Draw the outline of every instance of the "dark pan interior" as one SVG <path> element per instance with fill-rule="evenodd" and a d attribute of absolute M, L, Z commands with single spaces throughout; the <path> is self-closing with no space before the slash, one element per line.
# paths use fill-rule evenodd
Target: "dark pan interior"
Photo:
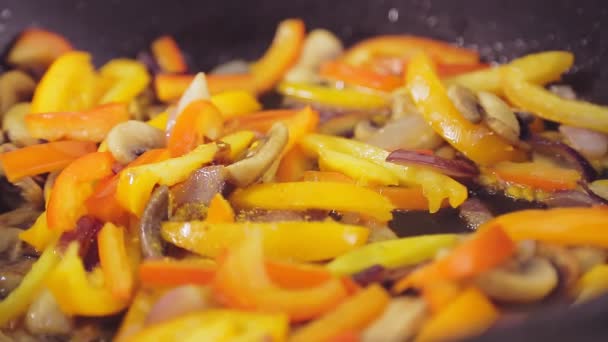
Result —
<path fill-rule="evenodd" d="M 576 65 L 565 78 L 584 98 L 608 105 L 608 68 L 602 66 L 608 64 L 608 1 L 604 0 L 458 0 L 369 0 L 263 0 L 259 1 L 227 0 L 217 1 L 195 0 L 150 0 L 146 1 L 124 0 L 0 0 L 0 50 L 9 44 L 22 29 L 29 26 L 39 26 L 65 34 L 78 48 L 93 52 L 97 64 L 117 56 L 133 56 L 159 34 L 173 34 L 188 55 L 193 70 L 205 70 L 221 62 L 236 58 L 254 59 L 261 54 L 269 43 L 277 22 L 285 17 L 302 17 L 310 28 L 323 27 L 337 33 L 347 44 L 372 35 L 402 33 L 418 34 L 445 40 L 464 46 L 478 49 L 487 61 L 503 62 L 529 52 L 555 49 L 570 50 L 576 54 Z M 567 311 L 552 308 L 541 311 L 533 319 L 506 327 L 497 327 L 475 341 L 608 341 L 608 296 Z M 441 228 L 455 216 L 448 212 L 430 225 Z M 411 234 L 412 221 L 402 221 L 397 224 Z"/>

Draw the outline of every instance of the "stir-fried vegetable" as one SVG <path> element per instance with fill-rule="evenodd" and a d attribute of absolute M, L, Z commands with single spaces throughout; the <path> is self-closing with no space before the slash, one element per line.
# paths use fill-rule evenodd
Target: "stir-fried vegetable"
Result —
<path fill-rule="evenodd" d="M 116 341 L 398 341 L 442 341 L 479 335 L 500 319 L 504 306 L 540 302 L 554 292 L 576 303 L 608 292 L 608 208 L 608 180 L 607 109 L 577 99 L 572 89 L 545 85 L 557 81 L 574 64 L 574 55 L 560 50 L 522 56 L 504 65 L 481 64 L 478 52 L 428 38 L 403 35 L 370 37 L 347 49 L 330 31 L 315 29 L 307 33 L 302 19 L 281 21 L 266 52 L 256 61 L 235 60 L 206 72 L 189 69 L 184 53 L 171 35 L 160 36 L 135 59 L 114 58 L 95 70 L 90 53 L 78 51 L 61 35 L 38 29 L 25 30 L 7 54 L 6 65 L 16 68 L 0 76 L 0 114 L 3 132 L 0 141 L 0 233 L 0 327 L 15 331 L 26 330 L 36 338 L 62 338 L 91 321 L 101 327 L 121 321 L 114 334 Z M 486 199 L 502 196 L 536 208 L 495 215 L 511 208 Z M 274 92 L 285 101 L 273 107 L 264 106 L 260 95 Z M 452 230 L 445 221 L 458 215 L 467 226 Z"/>

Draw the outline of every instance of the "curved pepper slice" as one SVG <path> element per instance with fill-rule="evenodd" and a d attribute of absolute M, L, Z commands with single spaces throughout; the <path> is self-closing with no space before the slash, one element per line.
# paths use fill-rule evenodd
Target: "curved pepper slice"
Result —
<path fill-rule="evenodd" d="M 121 173 L 117 188 L 116 197 L 123 208 L 136 215 L 140 216 L 156 184 L 167 185 L 173 185 L 184 180 L 195 170 L 203 165 L 212 161 L 218 149 L 217 144 L 206 144 L 199 146 L 190 152 L 182 156 L 151 164 L 139 166 L 127 169 Z"/>
<path fill-rule="evenodd" d="M 100 262 L 100 266 L 106 282 L 104 285 L 110 291 L 114 297 L 127 300 L 131 298 L 134 285 L 133 273 L 130 266 L 125 243 L 125 233 L 123 227 L 118 227 L 108 221 L 98 233 L 98 250 Z"/>
<path fill-rule="evenodd" d="M 139 279 L 143 286 L 176 286 L 190 284 L 206 285 L 211 283 L 216 272 L 217 266 L 205 260 L 186 260 L 164 259 L 149 259 L 142 262 L 139 266 Z"/>
<path fill-rule="evenodd" d="M 201 312 L 184 315 L 174 319 L 147 327 L 140 332 L 130 337 L 129 341 L 139 342 L 152 341 L 232 341 L 240 338 L 244 341 L 257 341 L 267 336 L 274 341 L 280 342 L 285 341 L 289 326 L 287 317 L 282 314 L 252 313 L 234 310 L 218 309 L 212 309 Z"/>
<path fill-rule="evenodd" d="M 358 184 L 366 186 L 369 185 L 397 185 L 400 179 L 391 171 L 381 166 L 369 161 L 343 153 L 330 150 L 321 150 L 319 153 L 319 168 L 323 171 L 333 171 L 340 172 L 354 179 Z"/>
<path fill-rule="evenodd" d="M 328 79 L 344 81 L 345 83 L 375 89 L 382 91 L 391 91 L 401 86 L 403 81 L 397 76 L 380 74 L 365 68 L 354 66 L 338 61 L 331 61 L 322 65 L 319 71 L 320 75 L 321 76 Z"/>
<path fill-rule="evenodd" d="M 608 291 L 608 264 L 601 264 L 595 266 L 583 274 L 581 278 L 579 278 L 574 289 L 574 292 L 577 296 L 577 302 L 584 301 L 600 296 Z"/>
<path fill-rule="evenodd" d="M 214 140 L 220 136 L 223 126 L 223 119 L 221 114 L 215 106 L 211 102 L 204 100 L 197 100 L 190 103 L 178 116 L 175 124 L 170 134 L 167 144 L 168 149 L 173 157 L 177 157 L 189 152 L 201 144 L 205 142 L 205 139 Z"/>
<path fill-rule="evenodd" d="M 251 65 L 250 69 L 253 77 L 255 87 L 258 93 L 270 90 L 297 61 L 301 51 L 305 37 L 305 26 L 303 21 L 299 19 L 288 19 L 279 23 L 272 44 L 261 58 Z"/>
<path fill-rule="evenodd" d="M 96 102 L 99 96 L 98 81 L 94 68 L 91 62 L 91 55 L 87 53 L 78 51 L 73 51 L 64 54 L 54 61 L 42 78 L 37 86 L 32 100 L 31 113 L 40 113 L 70 111 L 78 111 L 91 108 Z"/>
<path fill-rule="evenodd" d="M 375 284 L 359 292 L 317 320 L 310 323 L 294 333 L 290 339 L 290 342 L 327 341 L 331 338 L 347 331 L 358 331 L 363 329 L 381 315 L 389 303 L 390 296 L 379 284 Z"/>
<path fill-rule="evenodd" d="M 230 307 L 244 309 L 286 313 L 292 321 L 301 321 L 313 318 L 333 308 L 347 296 L 346 290 L 340 278 L 334 277 L 318 285 L 302 289 L 287 289 L 277 286 L 269 277 L 265 268 L 261 234 L 255 233 L 249 235 L 239 244 L 229 252 L 218 269 L 214 282 L 214 292 L 219 299 Z"/>
<path fill-rule="evenodd" d="M 0 154 L 0 162 L 7 178 L 10 182 L 14 182 L 24 177 L 33 176 L 44 173 L 61 170 L 76 159 L 84 155 L 95 151 L 95 144 L 91 142 L 67 141 L 53 142 L 28 146 L 12 151 Z"/>
<path fill-rule="evenodd" d="M 244 189 L 237 189 L 229 199 L 236 207 L 293 210 L 301 211 L 311 209 L 335 210 L 361 213 L 371 216 L 385 223 L 393 218 L 391 212 L 394 208 L 386 198 L 369 189 L 352 184 L 328 182 L 288 182 L 286 183 L 270 183 L 254 185 Z"/>
<path fill-rule="evenodd" d="M 233 91 L 227 91 L 212 96 L 211 101 L 220 111 L 225 120 L 234 117 L 240 116 L 258 111 L 262 108 L 261 104 L 259 102 L 251 93 L 240 90 Z M 211 75 L 207 77 L 214 77 Z"/>
<path fill-rule="evenodd" d="M 55 268 L 48 276 L 45 282 L 47 286 L 55 298 L 62 312 L 70 315 L 91 316 L 103 316 L 115 314 L 125 309 L 128 305 L 128 300 L 119 299 L 111 294 L 111 292 L 104 288 L 103 275 L 99 268 L 95 268 L 91 275 L 87 274 L 82 261 L 78 255 L 78 243 L 71 243 L 66 251 L 62 259 Z"/>
<path fill-rule="evenodd" d="M 119 59 L 114 59 L 102 66 L 99 72 L 104 82 L 108 82 L 110 86 L 103 95 L 100 100 L 101 104 L 114 102 L 123 103 L 127 103 L 131 101 L 145 89 L 151 81 L 145 65 L 135 60 L 121 58 Z"/>
<path fill-rule="evenodd" d="M 168 35 L 164 35 L 152 41 L 151 50 L 157 63 L 164 72 L 177 73 L 181 73 L 186 72 L 187 66 L 183 55 L 174 38 Z"/>
<path fill-rule="evenodd" d="M 60 259 L 56 252 L 53 244 L 50 244 L 44 251 L 38 260 L 32 266 L 32 267 L 22 280 L 18 287 L 12 291 L 7 297 L 0 302 L 0 327 L 4 326 L 13 319 L 17 318 L 27 311 L 28 308 L 35 296 L 43 285 L 44 280 L 53 269 Z"/>
<path fill-rule="evenodd" d="M 363 270 L 374 265 L 379 265 L 390 268 L 417 264 L 434 257 L 436 253 L 439 249 L 453 246 L 457 241 L 457 236 L 453 234 L 445 234 L 441 235 L 432 235 L 412 237 L 373 243 L 360 247 L 338 257 L 326 265 L 333 272 L 339 274 L 353 274 Z"/>
<path fill-rule="evenodd" d="M 217 223 L 233 223 L 235 220 L 235 216 L 234 211 L 231 206 L 229 202 L 223 197 L 221 193 L 216 193 L 210 201 L 205 221 L 212 224 Z"/>
<path fill-rule="evenodd" d="M 577 187 L 581 177 L 580 173 L 575 170 L 563 168 L 547 164 L 536 162 L 532 162 L 516 163 L 505 161 L 488 168 L 488 171 L 494 174 L 499 178 L 504 181 L 530 187 L 536 189 L 540 189 L 548 191 L 572 190 Z"/>
<path fill-rule="evenodd" d="M 50 244 L 58 239 L 61 232 L 53 231 L 48 228 L 46 216 L 46 210 L 37 218 L 35 222 L 31 227 L 26 230 L 22 231 L 19 235 L 20 240 L 24 241 L 32 246 L 38 251 L 44 251 Z"/>
<path fill-rule="evenodd" d="M 219 141 L 228 144 L 230 147 L 229 160 L 233 162 L 237 160 L 237 158 L 243 154 L 249 146 L 255 137 L 255 133 L 251 131 L 242 130 L 222 137 Z"/>
<path fill-rule="evenodd" d="M 450 100 L 445 89 L 435 73 L 432 62 L 426 55 L 417 55 L 408 66 L 407 79 L 407 87 L 414 103 L 431 127 L 451 145 L 477 164 L 486 165 L 505 160 L 521 159 L 523 154 L 484 126 L 474 124 L 469 121 L 458 111 Z"/>
<path fill-rule="evenodd" d="M 558 208 L 547 210 L 525 210 L 499 216 L 483 225 L 501 225 L 511 238 L 517 241 L 526 240 L 536 240 L 567 245 L 589 245 L 608 248 L 608 235 L 605 228 L 608 224 L 608 210 L 604 207 L 593 207 L 591 208 Z"/>
<path fill-rule="evenodd" d="M 67 231 L 73 229 L 77 221 L 82 215 L 86 213 L 85 201 L 93 192 L 93 187 L 92 182 L 106 177 L 112 173 L 112 167 L 115 161 L 109 152 L 95 152 L 84 156 L 76 160 L 63 170 L 56 179 L 50 197 L 47 209 L 47 219 L 49 230 Z"/>
<path fill-rule="evenodd" d="M 154 79 L 154 86 L 159 100 L 166 102 L 171 102 L 179 99 L 195 77 L 194 75 L 157 74 Z M 235 74 L 231 75 L 206 75 L 207 84 L 211 94 L 217 94 L 229 91 L 240 91 L 253 92 L 254 87 L 253 80 L 253 76 L 249 74 Z"/>
<path fill-rule="evenodd" d="M 110 130 L 116 125 L 122 122 L 128 121 L 130 117 L 126 104 L 122 104 L 116 103 L 99 106 L 87 111 L 79 112 L 56 112 L 29 114 L 25 117 L 26 126 L 31 136 L 37 138 L 49 140 L 71 139 L 76 140 L 98 142 L 102 141 Z"/>
<path fill-rule="evenodd" d="M 520 108 L 534 113 L 541 118 L 565 124 L 608 133 L 608 107 L 593 104 L 585 101 L 571 100 L 564 99 L 554 94 L 540 86 L 533 83 L 527 79 L 525 72 L 519 69 L 515 66 L 511 66 L 505 73 L 503 81 L 503 88 L 507 99 Z"/>
<path fill-rule="evenodd" d="M 380 92 L 366 91 L 349 88 L 341 89 L 318 85 L 303 83 L 282 82 L 277 86 L 277 91 L 283 95 L 294 98 L 298 100 L 322 105 L 326 106 L 351 110 L 376 110 L 388 107 L 390 103 L 390 98 L 386 95 Z"/>
<path fill-rule="evenodd" d="M 426 168 L 393 164 L 385 161 L 389 152 L 380 148 L 350 139 L 318 134 L 309 134 L 300 141 L 300 145 L 309 153 L 316 154 L 324 150 L 331 150 L 347 154 L 372 162 L 381 166 L 395 174 L 399 179 L 400 185 L 410 186 L 413 185 L 419 185 L 423 188 L 423 193 L 428 200 L 428 208 L 431 213 L 436 212 L 441 206 L 444 200 L 448 198 L 451 206 L 456 207 L 466 200 L 468 195 L 466 187 L 447 176 Z"/>
<path fill-rule="evenodd" d="M 264 238 L 264 252 L 272 257 L 291 259 L 301 261 L 318 261 L 327 260 L 343 254 L 365 244 L 370 231 L 364 227 L 333 222 L 284 222 L 262 223 L 245 222 L 233 223 L 210 223 L 202 221 L 192 221 L 188 222 L 163 222 L 161 233 L 164 239 L 180 247 L 207 257 L 216 257 L 252 232 L 260 232 Z M 319 236 L 323 236 L 323 242 L 312 246 L 308 243 Z"/>
<path fill-rule="evenodd" d="M 527 80 L 533 83 L 543 85 L 553 81 L 559 80 L 562 74 L 572 66 L 574 58 L 572 53 L 563 51 L 550 51 L 531 54 L 516 59 L 505 65 L 490 68 L 460 75 L 446 80 L 446 84 L 456 83 L 476 91 L 486 91 L 501 94 L 503 93 L 503 78 L 504 74 L 511 66 L 515 67 L 525 73 Z"/>
<path fill-rule="evenodd" d="M 47 67 L 55 60 L 63 54 L 74 49 L 69 41 L 64 37 L 56 33 L 35 28 L 31 28 L 22 32 L 9 52 L 7 59 L 8 64 L 31 68 Z"/>
<path fill-rule="evenodd" d="M 439 63 L 446 64 L 479 64 L 479 54 L 475 51 L 454 46 L 444 42 L 427 38 L 407 35 L 389 35 L 387 36 L 380 36 L 364 40 L 360 42 L 346 51 L 342 58 L 344 62 L 355 65 L 360 65 L 375 57 L 399 57 L 403 58 L 412 57 L 417 54 L 423 52 L 430 56 Z"/>

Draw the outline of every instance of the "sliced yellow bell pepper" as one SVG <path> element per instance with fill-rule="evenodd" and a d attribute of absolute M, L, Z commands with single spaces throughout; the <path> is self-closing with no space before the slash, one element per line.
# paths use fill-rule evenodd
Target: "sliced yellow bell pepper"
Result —
<path fill-rule="evenodd" d="M 117 333 L 114 337 L 114 341 L 119 342 L 126 342 L 135 334 L 142 330 L 145 325 L 147 316 L 155 303 L 165 291 L 165 289 L 144 287 L 139 289 L 122 321 Z"/>
<path fill-rule="evenodd" d="M 156 184 L 167 185 L 173 185 L 184 180 L 194 171 L 203 165 L 212 161 L 218 149 L 217 145 L 213 143 L 199 146 L 190 152 L 180 157 L 169 159 L 161 162 L 134 167 L 128 169 L 121 172 L 117 187 L 116 198 L 123 208 L 136 215 L 140 216 Z"/>
<path fill-rule="evenodd" d="M 224 136 L 219 140 L 223 142 L 230 146 L 230 151 L 229 155 L 230 161 L 234 161 L 248 148 L 255 137 L 255 133 L 251 131 L 240 131 Z"/>
<path fill-rule="evenodd" d="M 236 223 L 210 223 L 202 221 L 193 221 L 189 222 L 163 222 L 161 233 L 164 239 L 180 247 L 207 257 L 216 257 L 252 232 L 259 231 L 264 236 L 264 254 L 272 257 L 292 259 L 298 261 L 318 261 L 327 260 L 343 254 L 365 244 L 369 233 L 367 228 L 359 226 L 342 224 L 334 222 L 283 222 L 261 223 L 244 222 Z M 310 241 L 316 241 L 312 246 Z"/>
<path fill-rule="evenodd" d="M 309 134 L 300 141 L 300 144 L 308 154 L 318 155 L 322 151 L 329 150 L 343 153 L 369 161 L 381 166 L 390 171 L 398 177 L 400 185 L 408 186 L 419 185 L 422 187 L 424 196 L 428 199 L 430 213 L 436 212 L 441 207 L 443 200 L 447 198 L 452 207 L 456 207 L 465 201 L 468 195 L 466 187 L 449 177 L 433 170 L 421 167 L 400 165 L 386 162 L 386 158 L 389 152 L 380 148 L 350 139 L 326 135 L 316 134 Z M 358 171 L 350 170 L 354 173 Z"/>
<path fill-rule="evenodd" d="M 262 107 L 258 100 L 250 93 L 245 91 L 228 91 L 211 96 L 211 101 L 221 112 L 225 120 L 231 118 L 259 111 Z"/>
<path fill-rule="evenodd" d="M 602 132 L 608 133 L 608 107 L 593 104 L 585 101 L 563 99 L 529 80 L 524 71 L 515 66 L 511 66 L 505 73 L 503 81 L 503 88 L 507 99 L 520 108 L 531 112 L 544 119 L 554 121 L 572 126 L 585 128 Z"/>
<path fill-rule="evenodd" d="M 145 66 L 138 61 L 124 58 L 111 60 L 99 69 L 100 75 L 110 86 L 100 100 L 101 104 L 114 102 L 127 103 L 131 101 L 149 85 L 150 81 L 150 77 Z"/>
<path fill-rule="evenodd" d="M 165 130 L 167 124 L 168 118 L 168 113 L 169 112 L 165 111 L 161 113 L 160 113 L 153 118 L 147 121 L 146 123 L 156 128 L 163 130 Z"/>
<path fill-rule="evenodd" d="M 62 312 L 70 315 L 91 316 L 103 316 L 115 314 L 126 308 L 129 304 L 129 300 L 119 299 L 114 296 L 104 287 L 103 280 L 103 274 L 99 268 L 95 268 L 91 275 L 88 275 L 78 254 L 78 243 L 72 243 L 68 247 L 62 259 L 55 268 L 48 276 L 45 282 L 47 286 L 55 298 Z"/>
<path fill-rule="evenodd" d="M 451 145 L 477 164 L 488 165 L 505 160 L 522 159 L 524 155 L 503 139 L 484 126 L 475 124 L 467 120 L 456 108 L 449 98 L 434 69 L 433 62 L 425 55 L 416 55 L 409 64 L 406 79 L 407 87 L 414 103 L 431 127 Z"/>
<path fill-rule="evenodd" d="M 284 82 L 278 85 L 277 91 L 283 95 L 297 99 L 302 101 L 314 103 L 325 106 L 354 110 L 375 110 L 388 107 L 390 104 L 390 97 L 383 93 L 371 91 L 364 91 L 348 88 L 343 89 L 333 88 L 311 84 Z"/>
<path fill-rule="evenodd" d="M 34 224 L 28 229 L 23 231 L 19 234 L 19 238 L 23 241 L 34 247 L 38 251 L 43 251 L 52 243 L 58 239 L 61 233 L 60 231 L 52 230 L 48 228 L 46 216 L 46 212 L 43 212 L 36 220 Z"/>
<path fill-rule="evenodd" d="M 602 264 L 594 267 L 588 271 L 578 280 L 576 285 L 574 288 L 574 292 L 577 296 L 577 302 L 584 301 L 597 297 L 607 292 L 608 290 L 608 264 Z"/>
<path fill-rule="evenodd" d="M 516 67 L 526 75 L 526 79 L 533 83 L 543 85 L 558 80 L 564 72 L 568 70 L 573 64 L 574 58 L 572 53 L 563 51 L 549 51 L 527 55 L 514 60 L 508 64 L 464 74 L 445 80 L 445 84 L 458 84 L 476 91 L 486 91 L 498 94 L 502 94 L 503 90 L 503 75 L 511 66 Z"/>
<path fill-rule="evenodd" d="M 6 325 L 9 321 L 18 317 L 25 313 L 35 296 L 43 285 L 44 280 L 57 264 L 59 261 L 59 257 L 56 253 L 54 243 L 48 246 L 23 279 L 17 288 L 12 291 L 5 299 L 0 302 L 0 327 Z"/>
<path fill-rule="evenodd" d="M 98 77 L 91 62 L 91 55 L 87 53 L 78 51 L 74 51 L 65 53 L 55 60 L 44 75 L 36 88 L 32 101 L 31 108 L 31 113 L 60 112 L 70 112 L 88 109 L 93 107 L 99 96 L 99 87 Z"/>
<path fill-rule="evenodd" d="M 354 212 L 371 216 L 383 222 L 391 220 L 393 216 L 391 212 L 394 208 L 391 202 L 383 196 L 372 190 L 352 184 L 329 182 L 288 182 L 284 183 L 270 183 L 254 185 L 244 189 L 238 189 L 229 197 L 234 206 L 242 208 L 254 208 L 288 210 L 296 210 L 301 211 L 309 209 L 336 210 Z"/>
<path fill-rule="evenodd" d="M 326 265 L 332 272 L 343 275 L 356 273 L 374 265 L 380 265 L 387 268 L 393 268 L 416 264 L 434 257 L 437 251 L 442 248 L 453 246 L 457 241 L 457 236 L 454 234 L 441 234 L 437 235 L 418 236 L 372 243 L 356 249 L 336 258 Z"/>
<path fill-rule="evenodd" d="M 97 242 L 98 240 L 98 251 L 100 262 L 100 266 L 106 281 L 105 285 L 112 295 L 115 297 L 127 300 L 131 298 L 134 285 L 134 272 L 131 267 L 129 258 L 127 254 L 127 247 L 125 243 L 125 228 L 116 226 L 108 221 L 98 233 Z"/>
<path fill-rule="evenodd" d="M 242 311 L 219 309 L 212 309 L 206 311 L 189 314 L 159 324 L 151 325 L 132 337 L 129 341 L 167 341 L 229 341 L 234 338 L 253 333 L 261 333 L 272 338 L 272 341 L 285 341 L 289 329 L 287 316 L 280 314 L 250 313 Z"/>
<path fill-rule="evenodd" d="M 319 166 L 322 171 L 334 171 L 339 172 L 354 179 L 359 184 L 364 186 L 371 185 L 397 185 L 399 181 L 398 177 L 388 169 L 369 161 L 343 153 L 330 150 L 323 150 L 319 152 Z"/>

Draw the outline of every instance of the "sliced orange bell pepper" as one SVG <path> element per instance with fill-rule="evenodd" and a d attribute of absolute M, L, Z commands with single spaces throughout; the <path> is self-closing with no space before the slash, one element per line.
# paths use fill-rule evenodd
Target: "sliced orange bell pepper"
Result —
<path fill-rule="evenodd" d="M 410 58 L 419 53 L 423 52 L 439 63 L 446 64 L 462 64 L 477 65 L 479 62 L 479 54 L 475 51 L 454 46 L 444 42 L 427 38 L 405 35 L 394 35 L 392 36 L 379 36 L 361 41 L 346 51 L 342 57 L 342 61 L 354 65 L 360 65 L 375 57 L 393 57 Z"/>
<path fill-rule="evenodd" d="M 214 280 L 214 291 L 218 299 L 229 306 L 236 308 L 259 310 L 269 312 L 279 312 L 287 314 L 292 321 L 302 321 L 316 317 L 330 310 L 343 300 L 348 295 L 342 282 L 337 276 L 316 286 L 303 289 L 286 289 L 278 286 L 270 279 L 265 268 L 263 257 L 262 238 L 261 234 L 252 234 L 230 251 L 221 264 Z"/>
<path fill-rule="evenodd" d="M 41 67 L 46 68 L 61 55 L 74 49 L 69 41 L 64 37 L 56 33 L 35 28 L 30 28 L 21 33 L 8 53 L 7 60 L 9 64 L 32 68 Z"/>
<path fill-rule="evenodd" d="M 461 294 L 462 290 L 461 286 L 458 283 L 449 281 L 439 281 L 426 285 L 422 290 L 422 296 L 432 312 L 435 313 L 439 312 L 451 303 L 457 296 Z"/>
<path fill-rule="evenodd" d="M 217 266 L 204 260 L 199 261 L 194 260 L 155 259 L 157 260 L 145 260 L 139 266 L 139 277 L 140 281 L 143 286 L 176 286 L 188 284 L 194 284 L 205 285 L 211 283 L 216 273 Z"/>
<path fill-rule="evenodd" d="M 333 275 L 321 266 L 296 263 L 273 261 L 275 260 L 266 260 L 265 263 L 266 272 L 275 284 L 281 287 L 289 289 L 303 289 L 320 285 L 321 284 L 332 279 Z"/>
<path fill-rule="evenodd" d="M 7 178 L 10 182 L 14 182 L 24 177 L 33 176 L 44 173 L 57 171 L 62 169 L 76 159 L 84 155 L 95 151 L 96 147 L 94 143 L 90 142 L 68 141 L 59 141 L 43 144 L 33 145 L 0 154 L 0 162 Z"/>
<path fill-rule="evenodd" d="M 533 162 L 516 163 L 505 161 L 488 168 L 489 172 L 495 175 L 500 179 L 504 181 L 547 191 L 571 190 L 576 188 L 581 178 L 580 173 L 575 170 L 567 169 L 550 165 L 545 163 Z"/>
<path fill-rule="evenodd" d="M 402 76 L 406 70 L 408 62 L 411 60 L 412 55 L 410 58 L 382 57 L 377 57 L 364 64 L 363 66 L 378 73 L 385 74 L 391 74 L 397 76 Z M 490 66 L 484 63 L 472 64 L 467 63 L 463 64 L 458 64 L 448 63 L 448 64 L 437 62 L 437 69 L 438 75 L 442 78 L 452 77 L 461 74 L 469 73 L 475 71 L 488 68 Z"/>
<path fill-rule="evenodd" d="M 243 130 L 235 133 L 230 134 L 223 137 L 218 141 L 220 141 L 229 145 L 230 147 L 230 151 L 228 155 L 228 161 L 233 162 L 243 155 L 255 137 L 255 133 L 251 131 Z"/>
<path fill-rule="evenodd" d="M 87 53 L 78 51 L 71 51 L 62 55 L 54 61 L 37 85 L 32 101 L 31 108 L 31 113 L 40 113 L 72 111 L 79 111 L 92 108 L 100 95 L 99 90 L 98 77 L 91 62 L 91 55 Z"/>
<path fill-rule="evenodd" d="M 283 152 L 283 156 L 288 151 L 306 135 L 316 131 L 319 121 L 319 115 L 317 111 L 313 110 L 308 106 L 303 109 L 298 111 L 297 111 L 295 115 L 284 122 L 288 126 L 289 134 L 288 141 Z"/>
<path fill-rule="evenodd" d="M 448 255 L 432 263 L 417 270 L 403 278 L 394 285 L 394 291 L 400 292 L 409 287 L 414 287 L 423 288 L 427 285 L 439 280 L 458 280 L 469 279 L 484 272 L 495 266 L 499 265 L 511 256 L 515 251 L 516 245 L 502 227 L 498 224 L 492 224 L 479 229 L 472 237 L 454 248 Z"/>
<path fill-rule="evenodd" d="M 589 245 L 608 248 L 608 237 L 605 233 L 605 228 L 608 223 L 608 209 L 604 206 L 588 208 L 556 208 L 548 210 L 526 210 L 502 215 L 486 223 L 486 225 L 501 225 L 509 236 L 516 241 L 527 240 L 536 240 L 568 245 Z"/>
<path fill-rule="evenodd" d="M 189 104 L 178 117 L 169 137 L 167 145 L 172 157 L 177 157 L 189 152 L 201 144 L 205 142 L 205 139 L 214 140 L 220 137 L 223 125 L 223 119 L 221 114 L 215 106 L 211 102 L 204 100 L 198 100 Z"/>
<path fill-rule="evenodd" d="M 93 187 L 92 182 L 111 175 L 114 162 L 112 155 L 108 152 L 95 152 L 86 155 L 76 160 L 66 167 L 57 177 L 51 193 L 47 209 L 47 222 L 50 230 L 67 231 L 74 228 L 77 220 L 86 212 L 85 200 L 93 193 Z"/>
<path fill-rule="evenodd" d="M 98 233 L 98 249 L 101 269 L 104 275 L 105 287 L 117 298 L 123 299 L 127 300 L 131 298 L 134 287 L 133 271 L 131 269 L 125 243 L 125 229 L 122 227 L 118 227 L 111 223 L 106 223 Z"/>
<path fill-rule="evenodd" d="M 401 86 L 403 81 L 398 77 L 393 75 L 386 75 L 380 74 L 362 67 L 353 66 L 339 61 L 333 61 L 323 64 L 319 70 L 320 76 L 332 80 L 344 81 L 347 84 L 375 89 L 383 91 L 391 91 Z"/>
<path fill-rule="evenodd" d="M 98 102 L 102 104 L 107 103 L 129 103 L 149 85 L 150 81 L 150 77 L 145 65 L 135 60 L 123 58 L 111 60 L 100 68 L 99 72 L 101 77 L 109 86 Z"/>
<path fill-rule="evenodd" d="M 235 220 L 235 216 L 234 211 L 231 206 L 229 202 L 218 192 L 212 199 L 209 204 L 207 215 L 205 221 L 209 223 L 233 223 Z"/>
<path fill-rule="evenodd" d="M 317 320 L 310 323 L 294 333 L 290 338 L 290 342 L 327 341 L 333 337 L 347 331 L 358 331 L 363 329 L 375 319 L 381 315 L 388 304 L 390 299 L 389 294 L 380 286 L 375 284 L 361 291 L 342 303 L 333 310 L 327 313 Z"/>
<path fill-rule="evenodd" d="M 96 107 L 90 110 L 81 112 L 56 112 L 32 114 L 28 114 L 25 118 L 26 127 L 32 137 L 49 140 L 72 139 L 76 140 L 98 142 L 102 141 L 110 130 L 116 125 L 122 122 L 128 121 L 130 117 L 126 104 L 120 104 L 108 104 Z"/>
<path fill-rule="evenodd" d="M 186 72 L 187 66 L 183 55 L 174 38 L 168 35 L 164 35 L 152 41 L 151 48 L 152 54 L 162 71 L 172 73 L 181 73 Z"/>
<path fill-rule="evenodd" d="M 507 160 L 521 159 L 523 154 L 505 141 L 485 127 L 471 123 L 458 111 L 450 100 L 444 87 L 434 71 L 433 63 L 427 56 L 420 54 L 413 58 L 408 67 L 406 82 L 413 101 L 426 120 L 434 130 L 456 149 L 475 162 L 482 165 L 493 164 L 500 161 Z"/>
<path fill-rule="evenodd" d="M 301 51 L 305 37 L 305 26 L 303 21 L 299 19 L 288 19 L 279 23 L 272 44 L 261 58 L 251 65 L 251 74 L 252 72 L 255 87 L 258 93 L 270 90 L 297 61 Z"/>
<path fill-rule="evenodd" d="M 184 75 L 160 74 L 155 76 L 154 80 L 154 84 L 158 98 L 164 102 L 171 102 L 179 99 L 192 81 L 195 75 Z M 253 76 L 248 74 L 235 74 L 233 75 L 207 75 L 206 77 L 209 90 L 211 94 L 217 94 L 228 91 L 242 91 L 253 92 L 254 87 L 253 80 Z"/>
<path fill-rule="evenodd" d="M 275 109 L 273 110 L 265 110 L 249 114 L 249 115 L 232 118 L 227 120 L 225 124 L 225 128 L 227 132 L 233 132 L 241 130 L 250 130 L 262 133 L 266 133 L 275 122 L 282 121 L 284 122 L 294 116 L 297 112 L 296 110 L 280 109 Z"/>
<path fill-rule="evenodd" d="M 237 189 L 229 199 L 236 207 L 245 208 L 257 208 L 287 210 L 297 210 L 318 209 L 357 212 L 371 216 L 381 221 L 386 222 L 392 218 L 391 212 L 395 207 L 384 197 L 369 189 L 352 184 L 329 182 L 290 182 L 288 183 L 270 183 L 254 185 L 244 189 Z"/>
<path fill-rule="evenodd" d="M 299 146 L 296 145 L 289 150 L 282 158 L 276 173 L 276 179 L 280 182 L 290 182 L 301 181 L 307 172 L 312 168 L 313 161 L 307 157 Z"/>
<path fill-rule="evenodd" d="M 347 330 L 349 331 L 342 332 L 337 335 L 334 336 L 329 339 L 328 342 L 360 342 L 361 338 L 360 334 L 354 331 Z"/>
<path fill-rule="evenodd" d="M 481 292 L 475 288 L 469 288 L 459 295 L 441 311 L 424 324 L 420 332 L 414 341 L 418 342 L 443 341 L 457 339 L 461 339 L 481 334 L 491 326 L 499 317 L 499 312 L 487 297 Z"/>

